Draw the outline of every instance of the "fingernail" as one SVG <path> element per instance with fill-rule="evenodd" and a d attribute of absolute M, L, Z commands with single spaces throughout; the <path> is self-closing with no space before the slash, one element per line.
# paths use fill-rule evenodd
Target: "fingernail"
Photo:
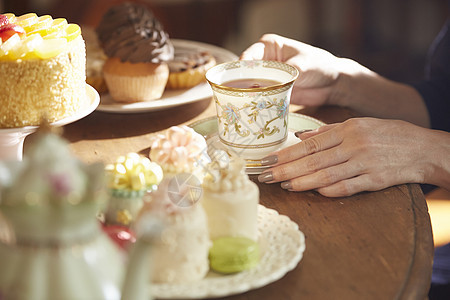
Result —
<path fill-rule="evenodd" d="M 270 155 L 270 156 L 265 157 L 261 159 L 261 165 L 265 166 L 268 165 L 276 164 L 278 161 L 278 156 L 274 155 Z"/>
<path fill-rule="evenodd" d="M 270 172 L 265 172 L 260 174 L 258 177 L 258 181 L 263 183 L 268 182 L 273 180 L 273 176 L 272 172 L 268 171 Z"/>
<path fill-rule="evenodd" d="M 287 182 L 282 182 L 281 184 L 281 188 L 284 189 L 288 190 L 292 189 L 292 185 L 290 181 L 285 181 Z"/>
<path fill-rule="evenodd" d="M 294 133 L 295 136 L 298 137 L 302 134 L 308 132 L 312 131 L 312 129 L 303 129 L 305 130 L 301 130 Z"/>

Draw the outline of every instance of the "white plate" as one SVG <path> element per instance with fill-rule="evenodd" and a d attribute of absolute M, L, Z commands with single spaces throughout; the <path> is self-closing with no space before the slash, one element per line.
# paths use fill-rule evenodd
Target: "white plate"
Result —
<path fill-rule="evenodd" d="M 302 258 L 305 247 L 305 238 L 303 233 L 299 229 L 297 224 L 290 220 L 287 216 L 279 215 L 277 211 L 259 205 L 258 210 L 258 222 L 259 240 L 261 252 L 261 256 L 259 264 L 253 269 L 230 275 L 223 275 L 213 272 L 209 272 L 205 278 L 199 281 L 176 284 L 152 284 L 150 288 L 153 297 L 160 299 L 197 299 L 222 297 L 242 293 L 254 289 L 262 287 L 281 278 L 288 272 L 295 268 Z"/>
<path fill-rule="evenodd" d="M 0 160 L 7 160 L 12 159 L 17 160 L 21 160 L 24 140 L 26 136 L 37 130 L 38 126 L 24 126 L 26 127 L 0 129 Z M 86 101 L 80 110 L 73 115 L 52 123 L 51 126 L 63 126 L 76 121 L 85 117 L 94 111 L 97 107 L 99 105 L 100 99 L 99 95 L 95 89 L 86 83 Z"/>
<path fill-rule="evenodd" d="M 189 125 L 191 127 L 197 132 L 204 136 L 208 145 L 208 153 L 211 153 L 217 149 L 226 151 L 226 149 L 219 139 L 217 131 L 218 130 L 216 117 L 212 117 L 201 120 Z M 284 143 L 282 148 L 285 148 L 301 141 L 293 134 L 297 131 L 305 129 L 315 129 L 325 124 L 318 120 L 308 116 L 296 113 L 289 113 L 288 124 L 288 128 L 289 128 L 287 141 Z M 268 166 L 261 166 L 260 161 L 254 160 L 246 159 L 246 174 L 261 174 Z"/>
<path fill-rule="evenodd" d="M 108 93 L 101 95 L 101 102 L 97 109 L 100 111 L 115 113 L 134 113 L 155 111 L 169 108 L 205 99 L 212 96 L 212 91 L 209 85 L 205 82 L 189 89 L 177 90 L 166 90 L 160 99 L 152 101 L 147 101 L 131 103 L 121 103 L 114 101 Z M 229 61 L 237 60 L 238 58 L 235 54 L 225 49 L 212 45 L 204 43 L 184 40 L 172 39 L 172 42 L 175 48 L 179 47 L 191 49 L 196 49 L 202 51 L 209 51 L 215 58 L 218 64 Z"/>

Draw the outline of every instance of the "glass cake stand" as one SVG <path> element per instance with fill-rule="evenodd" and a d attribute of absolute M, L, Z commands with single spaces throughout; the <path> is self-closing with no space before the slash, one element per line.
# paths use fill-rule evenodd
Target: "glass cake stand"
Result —
<path fill-rule="evenodd" d="M 26 127 L 0 129 L 0 160 L 22 160 L 24 142 L 26 137 L 37 130 L 38 126 L 24 126 Z M 84 106 L 77 112 L 73 115 L 50 124 L 53 126 L 60 127 L 84 118 L 95 110 L 99 104 L 100 100 L 99 94 L 94 88 L 87 84 L 86 90 L 87 100 Z"/>

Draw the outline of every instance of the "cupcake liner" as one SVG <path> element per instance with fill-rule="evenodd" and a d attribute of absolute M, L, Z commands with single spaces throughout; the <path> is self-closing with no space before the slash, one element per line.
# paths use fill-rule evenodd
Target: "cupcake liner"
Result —
<path fill-rule="evenodd" d="M 168 77 L 168 75 L 160 74 L 145 76 L 134 76 L 116 75 L 105 72 L 104 74 L 109 92 L 113 99 L 120 102 L 125 102 L 148 101 L 159 99 L 163 94 Z"/>
<path fill-rule="evenodd" d="M 167 65 L 162 63 L 158 64 L 152 63 L 137 63 L 121 62 L 119 58 L 108 58 L 108 59 L 103 67 L 103 74 L 110 94 L 115 101 L 122 102 L 128 102 L 149 101 L 161 98 L 167 82 L 169 74 L 169 70 Z"/>
<path fill-rule="evenodd" d="M 135 221 L 140 210 L 143 206 L 144 202 L 143 198 L 147 190 L 133 191 L 135 190 L 121 190 L 111 189 L 109 198 L 108 205 L 104 211 L 105 225 L 118 225 L 129 226 Z"/>

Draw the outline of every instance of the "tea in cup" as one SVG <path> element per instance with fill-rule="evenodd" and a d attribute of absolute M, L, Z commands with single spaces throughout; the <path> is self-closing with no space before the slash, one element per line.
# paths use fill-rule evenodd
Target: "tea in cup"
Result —
<path fill-rule="evenodd" d="M 247 61 L 243 60 L 220 64 L 210 69 L 206 74 L 206 78 L 213 91 L 213 96 L 216 106 L 218 129 L 218 137 L 226 150 L 237 154 L 248 161 L 257 161 L 274 151 L 281 149 L 288 136 L 288 116 L 290 99 L 293 85 L 299 73 L 295 67 L 285 63 L 274 61 L 255 60 Z"/>

